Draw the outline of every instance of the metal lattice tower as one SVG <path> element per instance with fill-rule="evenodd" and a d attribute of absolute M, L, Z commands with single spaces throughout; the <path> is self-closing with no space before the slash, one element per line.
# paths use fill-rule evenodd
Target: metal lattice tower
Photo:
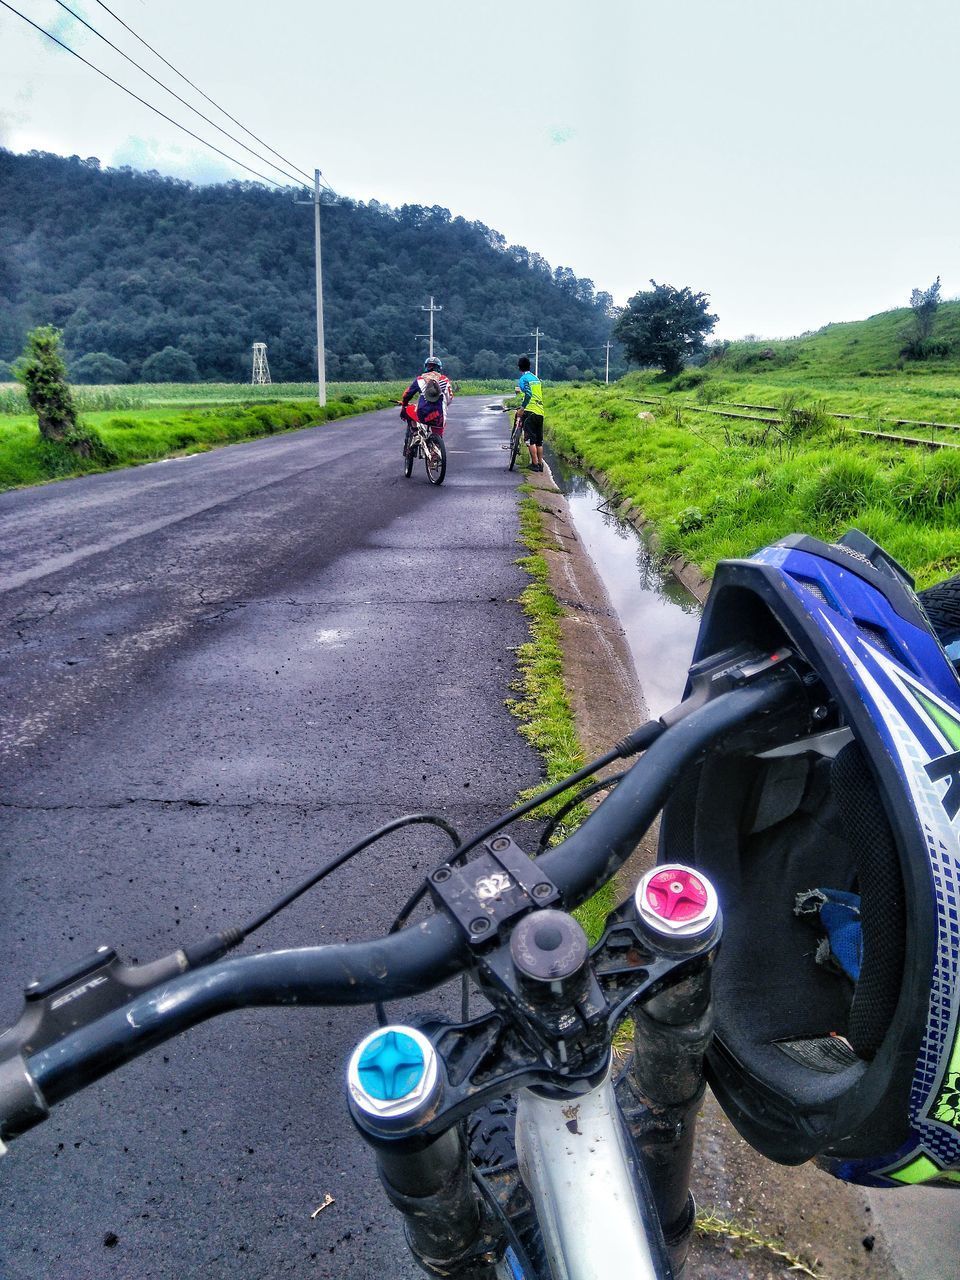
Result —
<path fill-rule="evenodd" d="M 260 342 L 253 345 L 252 385 L 260 385 L 272 383 L 267 358 L 267 347 L 265 343 Z"/>

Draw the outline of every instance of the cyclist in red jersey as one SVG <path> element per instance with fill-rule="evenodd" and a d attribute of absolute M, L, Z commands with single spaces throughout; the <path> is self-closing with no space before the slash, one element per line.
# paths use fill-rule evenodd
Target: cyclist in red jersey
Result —
<path fill-rule="evenodd" d="M 416 376 L 403 394 L 401 416 L 405 424 L 412 415 L 433 433 L 442 436 L 444 430 L 446 410 L 453 398 L 454 393 L 450 381 L 442 371 L 442 363 L 438 357 L 431 356 L 426 359 L 422 373 Z M 411 410 L 409 406 L 414 397 L 418 398 L 415 409 Z M 409 430 L 404 441 L 404 454 L 406 454 Z"/>

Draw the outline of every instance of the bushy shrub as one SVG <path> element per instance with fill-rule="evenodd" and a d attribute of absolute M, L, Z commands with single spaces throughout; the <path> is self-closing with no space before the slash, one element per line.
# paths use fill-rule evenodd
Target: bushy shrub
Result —
<path fill-rule="evenodd" d="M 696 389 L 707 380 L 708 376 L 705 370 L 693 368 L 685 370 L 676 376 L 671 383 L 671 388 L 676 391 L 684 391 Z"/>
<path fill-rule="evenodd" d="M 814 481 L 808 497 L 809 509 L 816 518 L 836 522 L 855 518 L 859 512 L 871 506 L 881 504 L 884 497 L 883 486 L 876 470 L 859 461 L 843 458 L 824 467 Z"/>
<path fill-rule="evenodd" d="M 705 522 L 702 510 L 698 507 L 687 507 L 677 517 L 677 526 L 682 535 L 702 528 Z"/>
<path fill-rule="evenodd" d="M 788 391 L 781 397 L 779 406 L 784 435 L 788 441 L 794 442 L 817 435 L 834 424 L 834 420 L 828 414 L 822 401 L 812 402 L 804 402 L 797 391 Z"/>
<path fill-rule="evenodd" d="M 951 350 L 950 342 L 943 340 L 916 337 L 908 340 L 900 350 L 899 355 L 901 360 L 922 361 L 935 358 L 943 358 L 949 355 Z"/>

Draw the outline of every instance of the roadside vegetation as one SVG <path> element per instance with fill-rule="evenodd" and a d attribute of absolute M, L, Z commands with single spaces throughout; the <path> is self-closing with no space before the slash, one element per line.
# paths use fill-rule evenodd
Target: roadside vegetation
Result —
<path fill-rule="evenodd" d="M 158 408 L 120 414 L 110 411 L 84 413 L 81 427 L 98 445 L 89 456 L 81 456 L 65 444 L 41 438 L 35 414 L 0 415 L 0 490 L 111 469 L 139 465 L 169 457 L 203 452 L 218 446 L 256 438 L 391 406 L 394 397 L 383 395 L 354 396 L 348 393 L 320 408 L 317 404 L 277 402 L 257 405 L 242 404 L 192 409 Z"/>
<path fill-rule="evenodd" d="M 205 451 L 218 446 L 243 441 L 391 406 L 404 392 L 408 381 L 361 383 L 328 383 L 326 406 L 317 405 L 317 383 L 269 384 L 149 384 L 118 386 L 65 386 L 61 380 L 65 373 L 55 345 L 53 350 L 61 395 L 73 416 L 56 440 L 38 430 L 38 410 L 29 403 L 30 388 L 20 383 L 0 384 L 0 490 Z M 511 382 L 492 380 L 461 382 L 460 394 L 502 394 L 512 389 Z"/>
<path fill-rule="evenodd" d="M 612 387 L 552 388 L 548 420 L 551 442 L 561 453 L 606 476 L 609 485 L 653 523 L 665 555 L 681 555 L 709 575 L 719 559 L 745 555 L 791 532 L 806 532 L 830 540 L 854 524 L 880 543 L 916 576 L 920 588 L 960 570 L 960 449 L 927 449 L 863 436 L 861 430 L 882 430 L 960 443 L 960 430 L 891 427 L 879 418 L 910 418 L 960 424 L 960 379 L 943 372 L 886 379 L 859 379 L 849 374 L 814 372 L 807 378 L 736 373 L 724 359 L 670 378 L 652 373 L 631 374 Z M 873 421 L 844 421 L 833 414 L 862 413 Z"/>
<path fill-rule="evenodd" d="M 529 553 L 518 561 L 532 578 L 519 600 L 528 621 L 531 638 L 517 649 L 516 697 L 507 706 L 518 719 L 521 734 L 543 756 L 546 785 L 554 785 L 586 763 L 578 740 L 572 712 L 563 679 L 561 634 L 559 622 L 563 610 L 550 591 L 548 563 L 542 553 L 548 544 L 539 507 L 529 486 L 521 486 L 520 539 Z M 608 884 L 574 912 L 592 943 L 598 939 L 609 911 L 616 905 L 613 884 Z M 583 803 L 571 809 L 557 825 L 555 841 L 562 840 L 583 821 L 589 811 Z M 533 820 L 546 820 L 556 816 L 576 792 L 565 792 L 530 813 Z M 522 795 L 523 801 L 534 796 L 544 783 Z"/>

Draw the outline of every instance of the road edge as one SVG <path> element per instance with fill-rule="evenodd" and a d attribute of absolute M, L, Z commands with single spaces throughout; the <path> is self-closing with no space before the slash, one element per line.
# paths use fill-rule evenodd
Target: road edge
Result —
<path fill-rule="evenodd" d="M 740 1280 L 797 1273 L 796 1258 L 809 1267 L 805 1273 L 820 1280 L 908 1280 L 896 1266 L 862 1189 L 839 1182 L 812 1165 L 788 1167 L 773 1164 L 754 1153 L 734 1130 L 709 1092 L 698 1129 L 694 1190 L 698 1203 L 735 1226 L 746 1225 L 764 1244 L 754 1249 L 742 1239 L 718 1233 L 695 1240 L 691 1252 L 690 1270 L 704 1280 Z M 527 474 L 527 489 L 540 508 L 545 537 L 541 552 L 549 568 L 548 585 L 561 609 L 562 673 L 581 746 L 593 757 L 648 717 L 625 635 L 592 560 L 576 533 L 567 503 L 548 472 Z M 668 563 L 672 573 L 703 603 L 710 581 L 694 566 L 678 558 Z M 656 826 L 644 838 L 622 874 L 630 883 L 656 859 Z M 637 508 L 622 500 L 615 513 L 638 529 L 650 543 L 656 536 Z M 606 493 L 613 487 L 602 473 L 587 472 Z M 748 1257 L 760 1270 L 744 1270 Z"/>

